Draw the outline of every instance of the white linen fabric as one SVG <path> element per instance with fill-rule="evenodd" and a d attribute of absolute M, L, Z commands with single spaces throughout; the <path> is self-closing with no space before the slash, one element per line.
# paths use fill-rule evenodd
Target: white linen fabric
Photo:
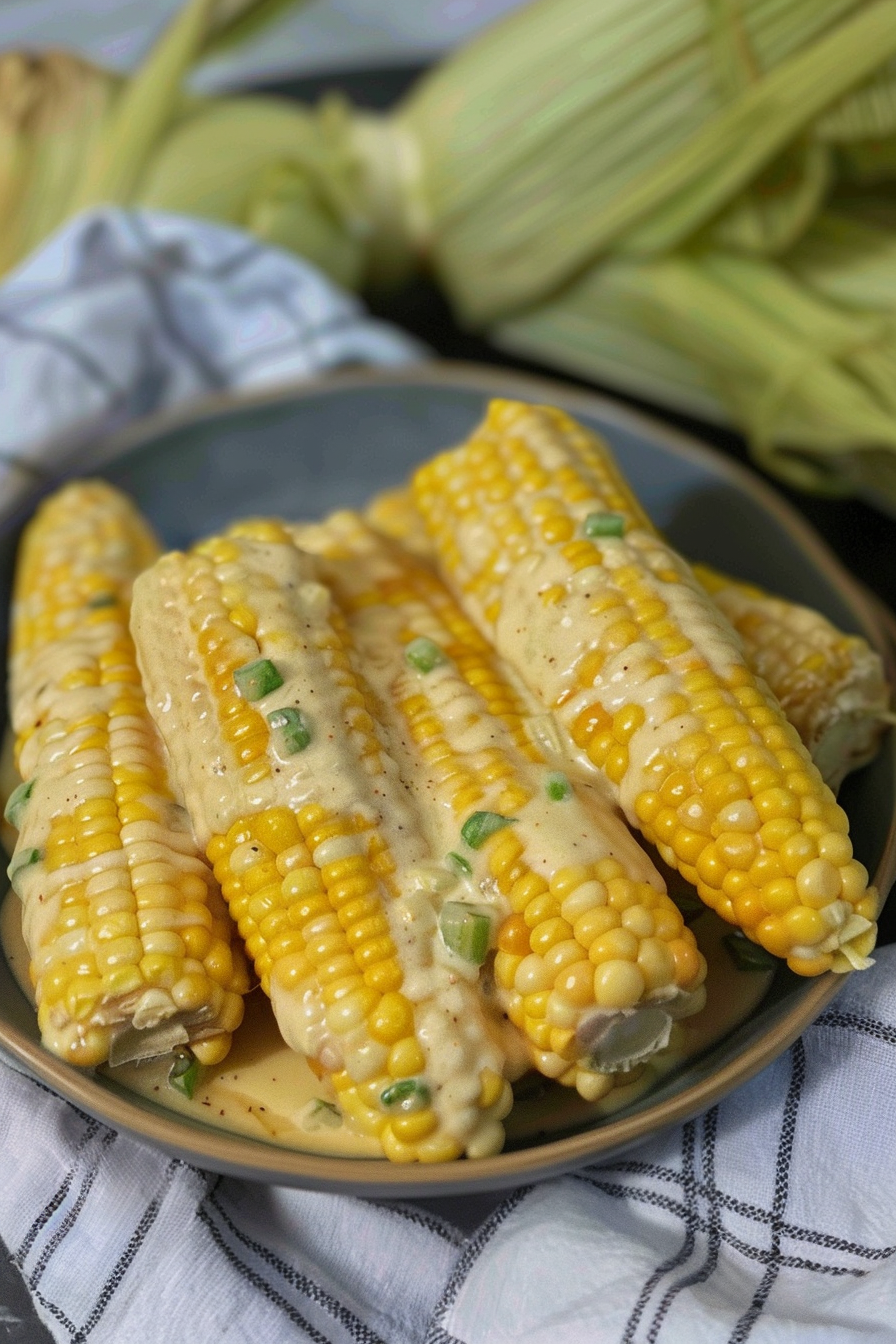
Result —
<path fill-rule="evenodd" d="M 106 209 L 88 213 L 55 235 L 0 286 L 0 465 L 17 467 L 19 478 L 40 467 L 65 434 L 69 450 L 149 413 L 208 393 L 277 384 L 352 364 L 397 365 L 422 356 L 423 349 L 409 337 L 367 316 L 359 302 L 331 283 L 317 269 L 280 249 L 264 247 L 239 230 L 158 213 Z"/>
<path fill-rule="evenodd" d="M 870 971 L 850 977 L 832 1006 L 774 1066 L 710 1111 L 612 1163 L 495 1196 L 394 1204 L 285 1189 L 204 1173 L 92 1120 L 9 1062 L 0 1062 L 0 1124 L 5 1158 L 0 1197 L 0 1233 L 11 1267 L 0 1283 L 1 1337 L 31 1344 L 258 1344 L 693 1344 L 816 1344 L 823 1329 L 832 1344 L 892 1344 L 896 1339 L 896 973 L 896 948 L 885 948 Z M 104 210 L 76 221 L 0 287 L 0 495 L 7 498 L 48 461 L 52 434 L 73 428 L 83 437 L 215 388 L 256 386 L 358 361 L 394 365 L 424 353 L 400 333 L 368 319 L 361 308 L 304 264 L 224 228 L 163 216 Z"/>

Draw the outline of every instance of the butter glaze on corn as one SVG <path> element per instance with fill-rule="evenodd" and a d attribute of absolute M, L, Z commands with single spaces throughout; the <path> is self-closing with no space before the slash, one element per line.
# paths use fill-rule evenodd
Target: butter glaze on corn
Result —
<path fill-rule="evenodd" d="M 241 1017 L 248 976 L 233 927 L 212 874 L 169 787 L 160 740 L 146 708 L 127 624 L 132 579 L 158 553 L 155 541 L 132 505 L 102 481 L 66 486 L 43 504 L 24 534 L 17 566 L 12 615 L 11 710 L 20 773 L 33 784 L 19 819 L 19 834 L 11 869 L 26 855 L 35 858 L 12 878 L 23 902 L 23 924 L 43 1043 L 70 1062 L 86 1066 L 162 1053 L 189 1042 L 203 1063 L 222 1060 Z"/>
<path fill-rule="evenodd" d="M 766 682 L 827 782 L 835 792 L 846 775 L 874 758 L 884 732 L 895 722 L 881 656 L 861 637 L 844 633 L 818 611 L 769 593 L 749 583 L 720 574 L 707 565 L 695 564 L 692 571 L 742 640 L 748 667 Z M 430 565 L 437 564 L 433 543 L 408 486 L 381 491 L 369 503 L 363 514 L 372 526 Z"/>
<path fill-rule="evenodd" d="M 462 901 L 493 913 L 497 950 L 493 970 L 497 994 L 510 1019 L 528 1038 L 535 1068 L 596 1100 L 614 1086 L 614 1075 L 638 1064 L 667 1043 L 672 1020 L 702 1007 L 705 962 L 655 869 L 620 819 L 589 785 L 570 783 L 564 798 L 552 800 L 547 787 L 557 763 L 546 760 L 529 723 L 543 712 L 526 691 L 511 684 L 499 660 L 432 571 L 391 545 L 351 513 L 340 513 L 322 525 L 291 529 L 301 544 L 323 556 L 322 572 L 346 613 L 354 648 L 367 671 L 402 772 L 424 804 L 436 874 L 432 902 Z M 460 836 L 464 820 L 478 810 L 514 819 L 474 850 Z M 404 650 L 418 639 L 433 641 L 443 660 L 424 674 L 408 664 Z M 459 850 L 471 873 L 458 877 L 445 858 Z M 476 982 L 480 969 L 452 958 L 459 973 Z"/>
<path fill-rule="evenodd" d="M 415 499 L 429 527 L 440 562 L 480 626 L 563 726 L 580 763 L 598 771 L 629 819 L 696 888 L 705 902 L 802 975 L 865 965 L 874 942 L 878 899 L 864 868 L 853 856 L 847 820 L 773 696 L 746 664 L 739 639 L 683 561 L 656 535 L 602 442 L 559 410 L 498 401 L 468 443 L 422 467 L 415 477 Z M 588 515 L 607 511 L 623 515 L 626 532 L 622 538 L 586 536 Z"/>
<path fill-rule="evenodd" d="M 429 890 L 432 877 L 424 822 L 389 750 L 375 700 L 358 665 L 350 633 L 313 563 L 278 525 L 262 523 L 202 544 L 189 555 L 168 555 L 138 581 L 135 594 L 135 629 L 146 686 L 198 834 L 202 837 L 286 1040 L 329 1074 L 349 1124 L 379 1139 L 390 1160 L 436 1161 L 496 1152 L 503 1144 L 502 1120 L 512 1101 L 500 1024 L 455 965 L 434 959 L 435 921 Z M 291 705 L 302 709 L 311 730 L 306 749 L 284 756 L 264 716 Z M 233 671 L 260 657 L 272 660 L 284 683 L 252 704 L 239 697 Z M 392 1108 L 385 1099 L 410 1079 L 420 1086 L 421 1103 L 412 1109 Z"/>

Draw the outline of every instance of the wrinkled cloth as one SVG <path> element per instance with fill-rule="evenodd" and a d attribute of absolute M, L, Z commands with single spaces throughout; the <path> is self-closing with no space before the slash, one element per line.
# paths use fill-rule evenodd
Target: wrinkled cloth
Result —
<path fill-rule="evenodd" d="M 200 1171 L 111 1130 L 10 1067 L 0 1066 L 0 1117 L 7 1161 L 0 1206 L 0 1234 L 53 1340 L 95 1344 L 219 1344 L 299 1344 L 734 1344 L 890 1344 L 896 1337 L 896 1178 L 892 1123 L 896 1105 L 896 948 L 887 947 L 871 970 L 851 978 L 833 1004 L 788 1052 L 751 1082 L 701 1116 L 643 1145 L 621 1160 L 494 1196 L 494 1210 L 471 1228 L 462 1199 L 392 1204 L 262 1185 Z"/>
<path fill-rule="evenodd" d="M 0 286 L 0 465 L 19 467 L 19 476 L 52 464 L 63 440 L 66 452 L 153 412 L 215 393 L 276 385 L 352 365 L 396 366 L 422 356 L 423 348 L 409 337 L 368 317 L 360 303 L 296 256 L 258 243 L 240 230 L 150 212 L 106 209 L 85 215 L 55 235 Z"/>
<path fill-rule="evenodd" d="M 13 1276 L 0 1294 L 0 1326 L 31 1344 L 169 1344 L 294 1344 L 742 1344 L 816 1344 L 824 1328 L 833 1344 L 892 1344 L 896 1339 L 896 1160 L 896 948 L 884 948 L 871 970 L 851 976 L 834 1002 L 796 1044 L 755 1079 L 704 1114 L 648 1142 L 618 1161 L 493 1196 L 389 1203 L 268 1186 L 204 1172 L 94 1120 L 7 1061 L 0 1063 L 0 1123 L 6 1159 L 0 1198 L 0 1232 Z M 115 209 L 76 220 L 0 287 L 0 502 L 26 487 L 32 472 L 50 469 L 63 432 L 68 447 L 148 413 L 216 390 L 258 387 L 358 362 L 396 366 L 426 353 L 402 333 L 368 319 L 362 307 L 301 262 L 218 226 Z"/>

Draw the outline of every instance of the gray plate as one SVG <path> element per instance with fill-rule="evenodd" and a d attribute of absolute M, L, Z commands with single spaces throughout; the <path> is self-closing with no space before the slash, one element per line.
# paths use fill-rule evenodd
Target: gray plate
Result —
<path fill-rule="evenodd" d="M 131 494 L 169 545 L 179 547 L 241 515 L 270 513 L 309 519 L 338 506 L 360 506 L 378 489 L 401 482 L 415 463 L 468 435 L 492 395 L 557 403 L 607 436 L 633 486 L 655 521 L 685 554 L 817 607 L 846 629 L 861 632 L 890 658 L 882 617 L 815 535 L 777 495 L 746 470 L 668 429 L 606 400 L 559 384 L 472 366 L 437 364 L 394 373 L 356 372 L 248 398 L 221 397 L 188 411 L 165 415 L 65 462 L 65 474 L 99 473 Z M 386 1196 L 438 1195 L 500 1188 L 617 1155 L 662 1128 L 706 1108 L 774 1059 L 830 1001 L 841 982 L 832 975 L 809 982 L 779 971 L 759 1013 L 623 1114 L 601 1121 L 545 1103 L 544 1137 L 527 1138 L 494 1159 L 415 1168 L 296 1152 L 206 1127 L 130 1095 L 102 1078 L 72 1069 L 41 1049 L 31 1009 L 0 961 L 0 1044 L 63 1096 L 105 1121 L 202 1167 L 285 1184 Z M 885 891 L 896 876 L 896 752 L 891 742 L 872 765 L 847 781 L 840 798 L 852 818 L 855 850 Z M 4 624 L 17 537 L 40 491 L 0 519 L 0 610 Z"/>

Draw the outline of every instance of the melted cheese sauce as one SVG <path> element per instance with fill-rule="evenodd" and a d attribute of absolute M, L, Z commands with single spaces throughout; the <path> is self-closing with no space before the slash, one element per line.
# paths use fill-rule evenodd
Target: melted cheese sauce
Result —
<path fill-rule="evenodd" d="M 98 1073 L 118 1085 L 171 1111 L 218 1128 L 283 1147 L 322 1155 L 382 1159 L 378 1141 L 353 1134 L 336 1113 L 334 1094 L 312 1072 L 303 1058 L 287 1047 L 280 1036 L 268 1000 L 257 990 L 246 999 L 246 1016 L 224 1063 L 204 1070 L 191 1100 L 167 1085 L 168 1058 L 99 1069 Z M 771 973 L 738 971 L 721 940 L 731 929 L 707 910 L 692 925 L 708 963 L 707 1004 L 700 1012 L 675 1024 L 670 1046 L 650 1061 L 628 1086 L 617 1088 L 604 1103 L 587 1104 L 575 1092 L 530 1073 L 516 1083 L 516 1104 L 505 1122 L 509 1148 L 561 1136 L 567 1129 L 593 1123 L 640 1099 L 659 1081 L 725 1037 L 757 1009 L 770 984 Z M 31 999 L 25 947 L 21 935 L 21 901 L 10 891 L 0 913 L 0 939 L 8 963 L 23 992 Z"/>
<path fill-rule="evenodd" d="M 592 608 L 594 594 L 606 589 L 614 571 L 631 565 L 644 569 L 676 571 L 684 582 L 655 581 L 671 618 L 680 628 L 693 631 L 692 639 L 711 668 L 723 681 L 744 658 L 738 638 L 688 577 L 683 563 L 660 540 L 645 532 L 633 531 L 624 538 L 599 539 L 603 565 L 584 568 L 570 575 L 563 555 L 556 549 L 528 556 L 508 568 L 501 585 L 502 607 L 492 629 L 480 612 L 480 625 L 509 663 L 525 670 L 528 685 L 544 703 L 557 706 L 557 720 L 568 727 L 595 698 L 610 715 L 625 705 L 639 705 L 644 711 L 645 721 L 628 742 L 629 768 L 615 791 L 570 739 L 565 744 L 579 765 L 611 798 L 616 795 L 630 822 L 635 822 L 634 801 L 646 785 L 646 770 L 655 755 L 700 726 L 693 715 L 668 715 L 667 696 L 676 689 L 675 660 L 671 659 L 668 676 L 644 676 L 640 668 L 656 654 L 650 642 L 639 641 L 608 657 L 598 680 L 581 688 L 581 664 L 619 617 L 619 607 L 596 613 Z M 547 607 L 539 594 L 562 591 L 562 595 Z"/>

